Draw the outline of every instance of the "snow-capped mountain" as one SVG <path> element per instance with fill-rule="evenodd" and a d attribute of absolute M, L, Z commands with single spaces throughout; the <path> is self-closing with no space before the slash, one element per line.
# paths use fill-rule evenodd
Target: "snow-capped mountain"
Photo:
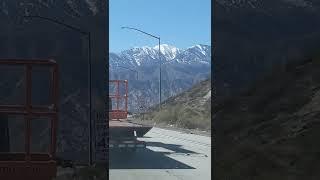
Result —
<path fill-rule="evenodd" d="M 129 110 L 135 111 L 139 104 L 136 104 L 141 97 L 146 101 L 146 106 L 150 106 L 159 102 L 159 46 L 150 47 L 146 46 L 141 47 L 135 47 L 131 49 L 123 51 L 117 54 L 113 53 L 109 53 L 109 79 L 125 79 L 129 80 Z M 162 83 L 162 101 L 169 97 L 181 92 L 189 88 L 196 83 L 209 77 L 211 68 L 211 47 L 207 45 L 197 45 L 184 49 L 180 49 L 174 46 L 165 44 L 160 44 L 160 54 L 162 66 L 162 77 L 161 75 Z"/>
<path fill-rule="evenodd" d="M 159 49 L 158 44 L 157 46 L 151 47 L 146 46 L 142 47 L 135 47 L 131 49 L 122 51 L 118 54 L 114 53 L 110 53 L 109 64 L 111 68 L 118 66 L 123 66 L 132 68 L 136 68 L 140 66 L 150 66 L 159 64 Z M 200 63 L 209 65 L 211 60 L 211 47 L 207 45 L 196 45 L 183 50 L 180 49 L 171 45 L 161 44 L 160 47 L 160 52 L 161 63 L 168 63 L 166 62 L 189 64 L 196 63 L 194 64 Z"/>
<path fill-rule="evenodd" d="M 178 54 L 180 53 L 180 50 L 177 48 L 176 47 L 165 44 L 161 44 L 163 45 L 160 45 L 160 50 L 161 54 L 163 54 L 166 58 L 167 59 L 171 60 L 175 58 L 177 55 Z M 153 49 L 157 51 L 159 51 L 158 48 L 159 50 L 159 45 L 158 45 L 153 48 Z"/>
<path fill-rule="evenodd" d="M 185 63 L 189 64 L 193 63 L 210 64 L 211 62 L 211 51 L 210 46 L 202 45 L 195 45 L 178 54 L 175 60 L 180 63 Z"/>

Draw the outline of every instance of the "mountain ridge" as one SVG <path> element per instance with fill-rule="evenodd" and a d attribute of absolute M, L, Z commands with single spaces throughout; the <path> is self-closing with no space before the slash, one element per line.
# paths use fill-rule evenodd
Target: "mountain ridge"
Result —
<path fill-rule="evenodd" d="M 135 47 L 122 51 L 118 53 L 111 52 L 109 53 L 110 57 L 110 61 L 109 63 L 111 68 L 119 64 L 118 60 L 122 59 L 120 66 L 124 65 L 136 68 L 138 66 L 149 65 L 153 62 L 155 64 L 159 63 L 159 54 L 158 45 L 153 47 L 145 46 L 139 47 Z M 171 45 L 165 44 L 160 44 L 160 50 L 161 54 L 160 55 L 161 61 L 166 63 L 170 62 L 181 63 L 197 63 L 193 61 L 186 61 L 184 56 L 188 55 L 192 55 L 198 59 L 204 58 L 206 60 L 200 63 L 210 63 L 210 59 L 204 57 L 208 55 L 211 59 L 211 46 L 207 45 L 199 44 L 189 47 L 185 49 L 181 49 Z"/>

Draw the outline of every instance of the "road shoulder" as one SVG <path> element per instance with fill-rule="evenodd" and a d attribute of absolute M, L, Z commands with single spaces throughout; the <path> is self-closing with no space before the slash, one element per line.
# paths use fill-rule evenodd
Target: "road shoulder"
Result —
<path fill-rule="evenodd" d="M 153 121 L 147 120 L 142 121 L 142 120 L 132 118 L 128 118 L 128 121 L 139 124 L 151 126 L 160 128 L 170 130 L 172 130 L 189 134 L 201 135 L 202 136 L 211 137 L 211 131 L 205 131 L 197 129 L 186 129 L 178 127 L 175 125 L 168 124 L 162 123 L 157 123 Z"/>

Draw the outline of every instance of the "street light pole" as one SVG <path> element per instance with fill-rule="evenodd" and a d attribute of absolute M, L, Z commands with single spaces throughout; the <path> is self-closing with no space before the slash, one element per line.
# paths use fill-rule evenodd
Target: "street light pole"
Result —
<path fill-rule="evenodd" d="M 159 44 L 158 46 L 159 50 L 159 78 L 160 76 L 159 85 L 159 113 L 161 110 L 161 101 L 162 103 L 161 98 L 161 89 L 162 91 L 161 87 L 161 83 L 162 79 L 161 76 L 162 78 L 161 73 L 161 57 L 160 42 L 160 36 L 158 40 Z"/>
<path fill-rule="evenodd" d="M 88 97 L 89 95 L 89 128 L 89 163 L 90 167 L 92 164 L 92 89 L 91 74 L 92 76 L 91 69 L 91 33 L 89 32 L 84 31 L 79 28 L 75 27 L 72 26 L 51 18 L 39 16 L 22 16 L 25 18 L 36 18 L 48 21 L 49 22 L 51 22 L 55 24 L 61 25 L 65 27 L 78 32 L 88 37 L 88 84 L 89 92 Z"/>
<path fill-rule="evenodd" d="M 129 29 L 137 31 L 152 37 L 156 39 L 158 39 L 159 49 L 158 48 L 159 52 L 159 111 L 161 111 L 161 57 L 160 44 L 161 42 L 160 37 L 158 37 L 149 33 L 143 31 L 135 28 L 129 27 L 120 27 L 123 29 Z"/>

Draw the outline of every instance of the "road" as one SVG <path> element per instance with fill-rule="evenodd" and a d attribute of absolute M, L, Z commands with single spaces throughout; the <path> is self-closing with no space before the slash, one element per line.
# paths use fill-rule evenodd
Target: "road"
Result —
<path fill-rule="evenodd" d="M 146 134 L 145 137 L 139 139 L 147 142 L 147 150 L 139 151 L 129 159 L 110 154 L 109 169 L 109 180 L 190 180 L 211 180 L 211 138 L 209 137 L 202 136 L 157 128 L 154 128 Z"/>

